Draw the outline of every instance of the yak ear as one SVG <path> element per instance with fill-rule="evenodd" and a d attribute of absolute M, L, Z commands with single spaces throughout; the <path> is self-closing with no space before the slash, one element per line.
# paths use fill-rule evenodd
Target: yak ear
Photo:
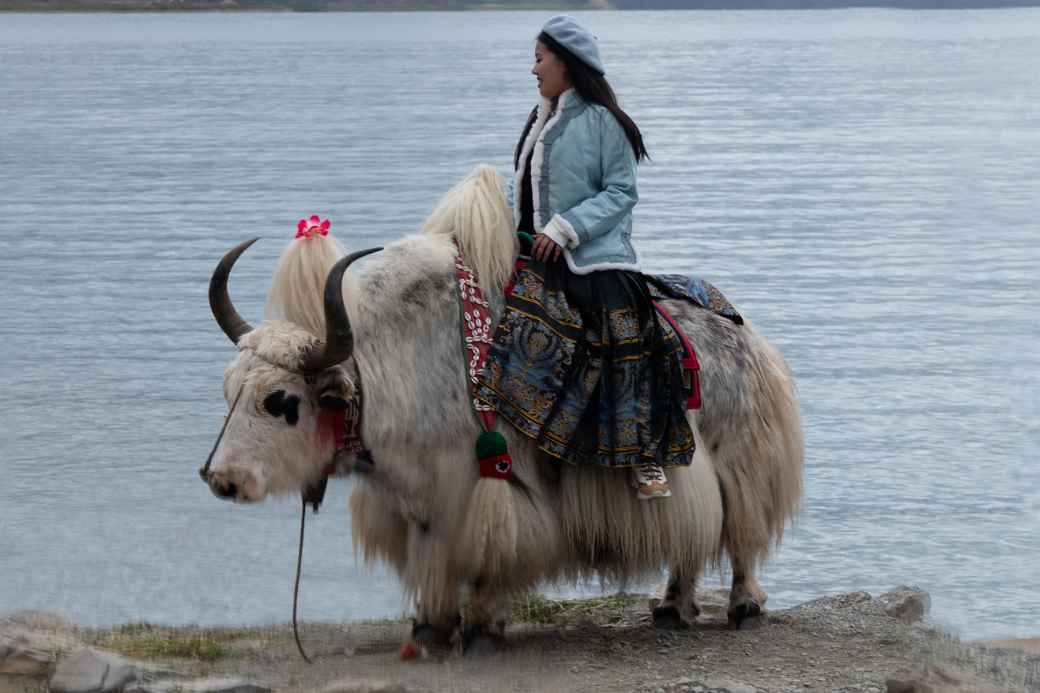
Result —
<path fill-rule="evenodd" d="M 341 366 L 335 366 L 320 373 L 317 377 L 318 400 L 320 408 L 329 409 L 346 409 L 349 405 L 349 399 L 354 395 L 354 384 Z"/>

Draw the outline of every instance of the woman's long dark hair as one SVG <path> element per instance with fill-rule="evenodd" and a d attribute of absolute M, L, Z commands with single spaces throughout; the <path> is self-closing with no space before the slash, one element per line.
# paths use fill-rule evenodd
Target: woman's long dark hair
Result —
<path fill-rule="evenodd" d="M 605 77 L 587 65 L 546 33 L 542 31 L 536 39 L 564 63 L 573 86 L 584 101 L 602 105 L 608 109 L 621 125 L 632 148 L 637 161 L 650 158 L 639 129 L 635 123 L 618 105 L 615 93 Z M 529 117 L 515 155 L 516 167 L 519 167 L 519 150 L 536 117 L 537 109 Z"/>

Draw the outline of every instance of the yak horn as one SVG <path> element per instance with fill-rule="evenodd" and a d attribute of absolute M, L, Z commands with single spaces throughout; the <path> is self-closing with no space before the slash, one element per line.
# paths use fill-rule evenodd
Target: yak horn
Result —
<path fill-rule="evenodd" d="M 260 238 L 255 238 L 238 244 L 224 256 L 214 271 L 210 281 L 209 290 L 209 299 L 211 310 L 218 324 L 231 341 L 236 344 L 242 336 L 253 329 L 238 313 L 231 302 L 227 289 L 227 283 L 232 267 L 242 253 Z"/>
<path fill-rule="evenodd" d="M 324 289 L 324 307 L 326 326 L 326 338 L 304 357 L 301 368 L 305 373 L 316 373 L 346 360 L 351 356 L 353 349 L 353 335 L 343 299 L 342 280 L 345 272 L 351 263 L 360 258 L 381 250 L 381 246 L 352 253 L 340 259 L 329 272 Z"/>

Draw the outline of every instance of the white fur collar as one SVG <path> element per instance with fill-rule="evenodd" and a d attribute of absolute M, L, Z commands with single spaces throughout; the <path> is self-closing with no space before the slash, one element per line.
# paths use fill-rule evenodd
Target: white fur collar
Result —
<path fill-rule="evenodd" d="M 574 98 L 575 90 L 571 88 L 561 93 L 558 98 L 555 111 L 551 99 L 543 98 L 539 103 L 536 119 L 524 140 L 514 181 L 514 225 L 519 224 L 521 213 L 522 187 L 523 182 L 522 177 L 526 171 L 525 163 L 533 147 L 534 151 L 531 161 L 531 179 L 533 211 L 533 220 L 536 232 L 541 232 L 543 228 L 540 211 L 541 204 L 539 187 L 544 159 L 544 137 L 557 123 L 566 105 Z"/>

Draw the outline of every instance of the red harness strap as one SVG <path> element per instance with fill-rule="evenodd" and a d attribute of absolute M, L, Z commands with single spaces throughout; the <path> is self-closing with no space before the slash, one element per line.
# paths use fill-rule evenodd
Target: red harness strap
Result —
<path fill-rule="evenodd" d="M 684 352 L 681 360 L 684 384 L 688 393 L 688 397 L 686 405 L 687 409 L 699 409 L 701 405 L 701 393 L 699 377 L 699 364 L 692 344 L 688 338 L 671 315 L 658 302 L 654 301 L 653 305 L 661 316 L 666 320 L 681 340 Z"/>
<path fill-rule="evenodd" d="M 457 253 L 455 261 L 456 278 L 458 282 L 462 306 L 464 350 L 467 356 L 468 377 L 472 388 L 477 385 L 487 359 L 493 340 L 493 323 L 490 311 L 490 304 L 484 296 L 474 271 L 466 263 L 461 247 L 456 243 Z M 497 410 L 472 396 L 471 403 L 480 420 L 485 431 L 493 430 L 497 417 Z M 507 296 L 512 287 L 512 281 L 506 288 Z"/>
<path fill-rule="evenodd" d="M 367 452 L 361 440 L 360 432 L 361 418 L 360 403 L 356 396 L 349 401 L 346 409 L 341 411 L 337 409 L 325 410 L 320 413 L 318 425 L 319 430 L 330 430 L 334 443 L 334 457 L 322 470 L 322 477 L 337 476 L 343 476 L 347 474 L 335 460 L 343 453 L 360 456 Z"/>

